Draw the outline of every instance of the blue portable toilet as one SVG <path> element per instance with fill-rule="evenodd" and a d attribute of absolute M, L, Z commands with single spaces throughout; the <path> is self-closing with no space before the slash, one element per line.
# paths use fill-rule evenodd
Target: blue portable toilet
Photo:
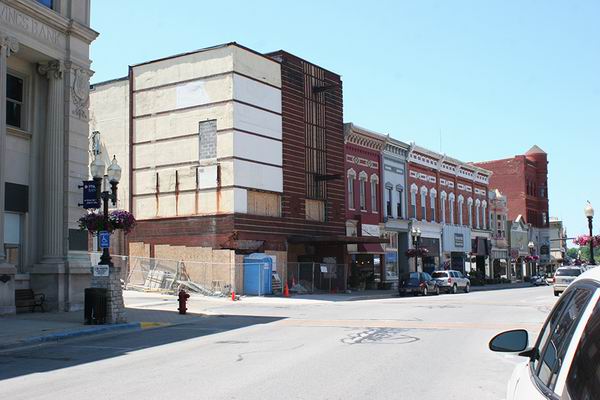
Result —
<path fill-rule="evenodd" d="M 267 295 L 272 294 L 272 271 L 273 267 L 272 262 L 272 258 L 263 253 L 254 253 L 244 257 L 244 293 L 248 295 Z"/>

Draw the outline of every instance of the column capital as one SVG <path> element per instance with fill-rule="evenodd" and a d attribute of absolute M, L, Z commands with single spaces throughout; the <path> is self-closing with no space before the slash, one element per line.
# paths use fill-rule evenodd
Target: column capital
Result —
<path fill-rule="evenodd" d="M 43 63 L 39 63 L 37 68 L 38 72 L 43 76 L 47 77 L 49 79 L 62 79 L 64 70 L 64 63 L 59 60 L 53 60 Z"/>
<path fill-rule="evenodd" d="M 0 47 L 6 48 L 7 50 L 7 56 L 9 56 L 19 51 L 19 43 L 17 39 L 16 38 L 0 32 Z"/>

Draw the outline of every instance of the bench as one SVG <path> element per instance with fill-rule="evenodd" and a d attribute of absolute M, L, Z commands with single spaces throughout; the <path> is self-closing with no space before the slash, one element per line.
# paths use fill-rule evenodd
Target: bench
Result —
<path fill-rule="evenodd" d="M 36 293 L 31 289 L 16 289 L 15 292 L 15 305 L 17 309 L 24 308 L 29 308 L 31 312 L 34 312 L 36 308 L 40 308 L 42 312 L 45 312 L 44 306 L 45 296 L 43 293 Z"/>

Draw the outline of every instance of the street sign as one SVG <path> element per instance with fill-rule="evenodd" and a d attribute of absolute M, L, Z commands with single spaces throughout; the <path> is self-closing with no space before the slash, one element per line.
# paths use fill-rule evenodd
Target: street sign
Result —
<path fill-rule="evenodd" d="M 99 233 L 98 231 L 99 240 L 101 249 L 109 248 L 110 246 L 110 233 L 106 231 L 100 231 Z"/>
<path fill-rule="evenodd" d="M 105 277 L 109 276 L 109 266 L 105 264 L 101 264 L 93 266 L 93 276 L 98 277 Z"/>
<path fill-rule="evenodd" d="M 96 209 L 100 208 L 100 201 L 97 197 L 97 189 L 96 184 L 92 181 L 83 181 L 83 209 Z"/>

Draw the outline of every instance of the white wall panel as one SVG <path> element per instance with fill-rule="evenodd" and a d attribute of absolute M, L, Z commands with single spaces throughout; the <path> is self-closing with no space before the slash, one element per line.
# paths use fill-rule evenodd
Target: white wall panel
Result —
<path fill-rule="evenodd" d="M 157 167 L 168 164 L 187 162 L 198 162 L 198 137 L 190 137 L 188 138 L 176 139 L 168 141 L 141 144 L 134 146 L 134 168 Z"/>
<path fill-rule="evenodd" d="M 6 172 L 5 178 L 7 182 L 29 186 L 30 170 L 30 140 L 6 134 L 6 157 L 0 161 L 4 163 L 4 167 Z"/>
<path fill-rule="evenodd" d="M 236 103 L 234 105 L 234 129 L 239 129 L 279 139 L 282 139 L 282 120 L 281 116 L 269 112 L 245 105 Z"/>
<path fill-rule="evenodd" d="M 270 110 L 277 113 L 281 113 L 281 90 L 273 87 L 239 75 L 233 75 L 233 99 L 238 100 Z"/>
<path fill-rule="evenodd" d="M 283 192 L 283 185 L 282 168 L 258 164 L 240 160 L 234 160 L 234 167 L 235 185 L 253 188 L 261 190 L 280 192 Z"/>

